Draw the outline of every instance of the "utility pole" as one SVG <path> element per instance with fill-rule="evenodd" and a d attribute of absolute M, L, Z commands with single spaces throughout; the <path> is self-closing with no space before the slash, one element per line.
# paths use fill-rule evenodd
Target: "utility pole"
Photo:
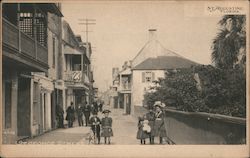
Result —
<path fill-rule="evenodd" d="M 91 31 L 89 31 L 88 27 L 90 26 L 88 25 L 93 25 L 97 24 L 94 22 L 97 20 L 93 19 L 91 19 L 85 18 L 87 19 L 77 19 L 80 21 L 79 25 L 85 25 L 85 31 L 84 31 L 86 34 L 86 54 L 89 55 L 90 55 L 89 50 L 89 42 L 88 38 L 89 38 L 88 36 L 89 32 L 93 32 Z M 82 79 L 84 82 L 84 78 L 83 63 L 83 53 L 82 55 L 81 62 L 82 75 Z"/>
<path fill-rule="evenodd" d="M 89 41 L 88 36 L 89 32 L 91 32 L 93 31 L 89 31 L 88 27 L 90 26 L 88 25 L 93 25 L 97 24 L 94 22 L 97 20 L 93 19 L 89 19 L 87 18 L 85 19 L 79 19 L 80 22 L 79 25 L 85 25 L 86 41 L 86 53 L 89 58 L 90 58 L 89 45 Z M 84 83 L 84 77 L 83 62 L 83 57 L 84 57 L 82 53 L 81 63 L 82 77 L 83 85 Z M 90 69 L 88 65 L 87 70 L 87 74 L 86 74 L 89 79 L 89 71 Z M 92 89 L 92 87 L 88 87 L 91 89 Z M 89 82 L 92 83 L 92 81 Z M 89 100 L 90 102 L 90 97 Z"/>

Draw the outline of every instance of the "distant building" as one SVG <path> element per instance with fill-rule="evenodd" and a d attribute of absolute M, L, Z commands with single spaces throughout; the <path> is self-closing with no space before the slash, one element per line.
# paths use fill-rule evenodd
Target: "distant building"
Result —
<path fill-rule="evenodd" d="M 172 70 L 182 68 L 187 68 L 197 64 L 198 63 L 196 63 L 181 56 L 171 51 L 164 48 L 161 43 L 157 40 L 156 35 L 156 30 L 154 29 L 150 29 L 149 32 L 149 40 L 136 56 L 132 61 L 132 91 L 131 89 L 132 95 L 132 105 L 135 106 L 143 106 L 144 94 L 150 90 L 152 86 L 155 86 L 153 81 L 157 80 L 160 78 L 166 78 L 165 73 L 166 74 L 168 70 Z M 133 113 L 134 108 L 132 106 L 131 112 Z"/>

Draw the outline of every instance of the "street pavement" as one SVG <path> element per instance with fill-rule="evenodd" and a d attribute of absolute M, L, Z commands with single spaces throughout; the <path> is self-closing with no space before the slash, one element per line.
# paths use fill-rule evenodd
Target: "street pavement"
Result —
<path fill-rule="evenodd" d="M 58 129 L 45 133 L 40 136 L 35 137 L 30 139 L 24 140 L 23 143 L 34 144 L 89 144 L 88 138 L 90 130 L 90 127 L 79 127 L 78 124 L 77 119 L 75 123 L 74 121 L 74 127 L 72 128 Z M 114 135 L 111 139 L 111 145 L 134 145 L 139 144 L 139 140 L 136 139 L 137 125 L 137 119 L 133 117 L 130 115 L 124 115 L 122 109 L 113 109 L 106 107 L 103 109 L 107 108 L 111 110 L 110 116 L 112 117 L 113 121 L 113 127 L 112 127 Z M 100 113 L 98 115 L 101 119 L 104 115 Z M 102 137 L 101 140 L 101 144 L 104 144 L 104 141 Z M 94 143 L 89 143 L 92 144 Z"/>

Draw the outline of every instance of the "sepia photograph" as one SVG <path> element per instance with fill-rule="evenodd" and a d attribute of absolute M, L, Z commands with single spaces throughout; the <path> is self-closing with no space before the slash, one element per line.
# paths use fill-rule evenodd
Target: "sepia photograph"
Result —
<path fill-rule="evenodd" d="M 56 150 L 61 157 L 115 157 L 150 157 L 156 153 L 155 157 L 179 156 L 179 147 L 187 146 L 188 154 L 192 155 L 192 148 L 208 146 L 211 150 L 202 156 L 209 157 L 223 156 L 227 151 L 227 156 L 234 152 L 230 149 L 240 149 L 239 156 L 244 158 L 249 153 L 248 126 L 249 122 L 248 79 L 249 71 L 248 67 L 249 39 L 249 1 L 104 1 L 57 1 L 57 3 L 33 1 L 22 2 L 6 1 L 1 2 L 1 76 L 1 98 L 1 121 L 1 157 L 10 157 L 18 153 L 25 157 L 29 157 L 36 152 L 37 148 L 47 156 L 56 157 Z M 230 148 L 216 155 L 211 151 L 219 150 L 220 146 Z M 76 152 L 73 148 L 81 149 L 84 156 Z M 177 148 L 175 153 L 172 148 Z M 171 152 L 168 156 L 164 153 Z M 15 148 L 11 150 L 6 147 Z"/>

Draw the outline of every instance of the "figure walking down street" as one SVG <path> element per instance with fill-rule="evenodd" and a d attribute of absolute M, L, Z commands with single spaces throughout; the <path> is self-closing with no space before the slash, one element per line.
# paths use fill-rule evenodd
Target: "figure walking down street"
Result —
<path fill-rule="evenodd" d="M 83 107 L 79 104 L 76 111 L 77 113 L 78 122 L 79 126 L 83 126 Z"/>
<path fill-rule="evenodd" d="M 89 122 L 90 113 L 91 109 L 90 105 L 86 102 L 83 108 L 84 115 L 85 119 L 85 125 L 88 126 Z"/>
<path fill-rule="evenodd" d="M 147 112 L 145 116 L 148 121 L 148 123 L 151 129 L 149 133 L 150 144 L 154 144 L 154 132 L 153 134 L 152 130 L 154 126 L 155 118 L 155 114 L 153 110 L 153 109 L 152 105 L 150 108 L 149 106 L 149 110 L 148 114 Z"/>
<path fill-rule="evenodd" d="M 58 124 L 58 128 L 64 128 L 64 122 L 63 124 L 64 118 L 64 112 L 61 106 L 59 105 L 57 105 L 56 108 L 56 119 Z"/>
<path fill-rule="evenodd" d="M 73 123 L 75 119 L 75 111 L 74 106 L 72 101 L 71 104 L 67 109 L 66 111 L 67 113 L 66 119 L 68 122 L 68 126 L 69 128 L 73 127 Z"/>
<path fill-rule="evenodd" d="M 144 123 L 144 118 L 143 117 L 139 117 L 138 120 L 138 129 L 136 138 L 139 139 L 140 139 L 140 143 L 142 144 L 146 144 L 146 138 L 149 138 L 149 136 L 146 130 L 144 129 L 142 128 L 144 128 L 144 124 L 148 123 L 146 120 Z"/>
<path fill-rule="evenodd" d="M 97 113 L 98 115 L 98 106 L 97 102 L 94 102 L 93 106 L 94 104 L 94 113 Z"/>
<path fill-rule="evenodd" d="M 153 131 L 152 131 L 154 136 L 156 137 L 159 136 L 159 144 L 162 144 L 163 142 L 163 137 L 167 137 L 166 128 L 165 130 L 164 121 L 164 116 L 161 105 L 157 104 L 155 106 L 156 110 L 155 115 L 155 121 L 153 129 Z"/>
<path fill-rule="evenodd" d="M 99 111 L 102 112 L 103 110 L 103 103 L 101 101 L 99 104 Z"/>
<path fill-rule="evenodd" d="M 93 115 L 90 119 L 91 129 L 93 131 L 94 135 L 94 140 L 96 144 L 96 137 L 98 141 L 98 144 L 100 144 L 100 127 L 101 121 L 97 115 L 97 113 L 93 113 Z"/>
<path fill-rule="evenodd" d="M 113 118 L 109 117 L 109 113 L 112 111 L 108 110 L 104 110 L 102 113 L 104 114 L 104 118 L 102 118 L 101 123 L 102 127 L 102 131 L 101 136 L 104 137 L 104 141 L 105 145 L 107 142 L 107 138 L 108 140 L 108 144 L 112 143 L 111 142 L 110 137 L 114 136 L 113 135 L 112 124 L 112 119 Z"/>

